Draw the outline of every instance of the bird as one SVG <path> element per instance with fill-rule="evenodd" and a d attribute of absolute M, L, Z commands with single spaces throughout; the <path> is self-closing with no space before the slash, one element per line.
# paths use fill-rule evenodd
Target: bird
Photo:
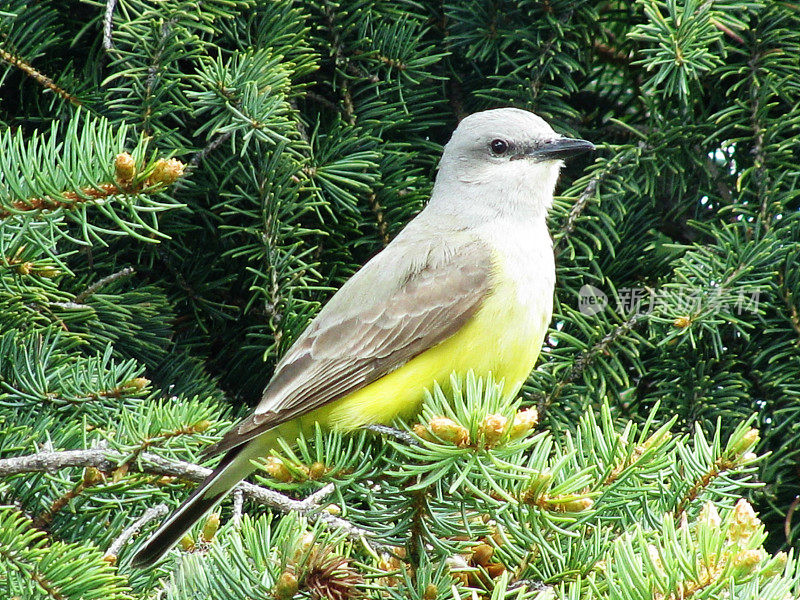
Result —
<path fill-rule="evenodd" d="M 319 426 L 345 432 L 368 426 L 389 425 L 396 419 L 408 419 L 419 411 L 426 392 L 437 383 L 446 389 L 451 374 L 473 374 L 503 381 L 505 393 L 516 394 L 535 365 L 552 315 L 555 278 L 553 247 L 546 221 L 564 159 L 594 149 L 593 143 L 557 134 L 543 118 L 520 108 L 496 108 L 463 117 L 444 147 L 429 202 L 382 251 L 376 254 L 335 293 L 280 359 L 257 407 L 206 452 L 224 455 L 214 470 L 132 556 L 133 567 L 151 566 L 242 479 L 257 469 L 254 461 L 269 455 L 280 437 L 290 441 Z"/>

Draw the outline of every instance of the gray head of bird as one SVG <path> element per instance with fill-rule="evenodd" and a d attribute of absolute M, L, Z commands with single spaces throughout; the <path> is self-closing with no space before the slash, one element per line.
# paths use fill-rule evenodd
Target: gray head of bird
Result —
<path fill-rule="evenodd" d="M 594 149 L 594 145 L 588 141 L 566 137 L 556 133 L 545 120 L 531 112 L 514 108 L 501 108 L 474 113 L 463 119 L 446 145 L 440 162 L 432 201 L 444 193 L 452 200 L 457 197 L 466 197 L 465 201 L 473 204 L 477 201 L 495 205 L 499 208 L 526 205 L 544 213 L 552 202 L 552 196 L 559 172 L 566 158 Z"/>

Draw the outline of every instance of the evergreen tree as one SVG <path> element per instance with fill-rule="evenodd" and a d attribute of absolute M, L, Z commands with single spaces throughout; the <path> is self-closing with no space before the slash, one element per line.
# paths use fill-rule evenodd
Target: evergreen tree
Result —
<path fill-rule="evenodd" d="M 505 1 L 217 0 L 0 0 L 0 597 L 28 599 L 471 598 L 788 598 L 800 596 L 800 568 L 797 564 L 800 433 L 800 226 L 799 217 L 800 11 L 795 4 L 770 0 Z M 454 379 L 452 395 L 433 389 L 417 422 L 405 424 L 409 440 L 363 432 L 345 436 L 322 431 L 284 447 L 151 571 L 132 571 L 126 561 L 150 530 L 208 471 L 199 454 L 256 401 L 276 361 L 335 289 L 396 234 L 427 199 L 441 147 L 461 116 L 498 105 L 533 109 L 561 132 L 594 141 L 600 150 L 565 170 L 550 221 L 557 261 L 556 311 L 540 362 L 518 398 L 504 397 L 500 382 Z"/>

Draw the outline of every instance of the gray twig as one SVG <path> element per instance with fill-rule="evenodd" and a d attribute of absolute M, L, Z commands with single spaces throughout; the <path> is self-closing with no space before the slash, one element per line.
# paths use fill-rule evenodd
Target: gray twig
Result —
<path fill-rule="evenodd" d="M 106 9 L 103 21 L 103 46 L 107 52 L 113 49 L 112 31 L 113 23 L 113 14 L 118 0 L 106 0 Z"/>
<path fill-rule="evenodd" d="M 248 499 L 285 513 L 296 512 L 306 517 L 311 522 L 321 522 L 329 529 L 342 531 L 349 539 L 360 542 L 377 551 L 391 551 L 391 546 L 375 541 L 373 534 L 345 520 L 320 509 L 319 502 L 333 491 L 333 485 L 329 484 L 304 500 L 295 500 L 272 490 L 242 481 L 234 489 L 235 493 L 238 489 Z M 0 478 L 26 473 L 53 472 L 70 467 L 94 467 L 106 472 L 112 471 L 128 460 L 129 456 L 103 447 L 98 447 L 90 449 L 41 452 L 31 455 L 0 459 Z M 211 469 L 183 461 L 168 460 L 151 453 L 142 452 L 137 459 L 127 464 L 130 471 L 176 477 L 200 483 L 211 473 Z"/>
<path fill-rule="evenodd" d="M 118 279 L 134 275 L 136 271 L 131 267 L 126 267 L 117 272 L 100 279 L 88 287 L 74 299 L 74 304 L 81 304 L 99 290 L 110 283 Z"/>
<path fill-rule="evenodd" d="M 150 522 L 168 515 L 169 509 L 166 504 L 161 503 L 147 509 L 142 516 L 120 534 L 109 547 L 105 554 L 107 558 L 117 557 L 120 551 L 130 538 L 137 534 L 140 529 Z"/>

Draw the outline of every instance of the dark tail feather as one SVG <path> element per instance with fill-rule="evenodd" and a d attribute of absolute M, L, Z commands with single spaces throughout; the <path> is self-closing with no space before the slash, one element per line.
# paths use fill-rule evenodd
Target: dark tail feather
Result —
<path fill-rule="evenodd" d="M 142 547 L 138 549 L 131 562 L 132 566 L 136 568 L 151 566 L 176 543 L 212 506 L 222 498 L 243 478 L 254 470 L 247 452 L 242 452 L 247 446 L 232 449 L 225 454 L 217 467 L 167 519 Z"/>

